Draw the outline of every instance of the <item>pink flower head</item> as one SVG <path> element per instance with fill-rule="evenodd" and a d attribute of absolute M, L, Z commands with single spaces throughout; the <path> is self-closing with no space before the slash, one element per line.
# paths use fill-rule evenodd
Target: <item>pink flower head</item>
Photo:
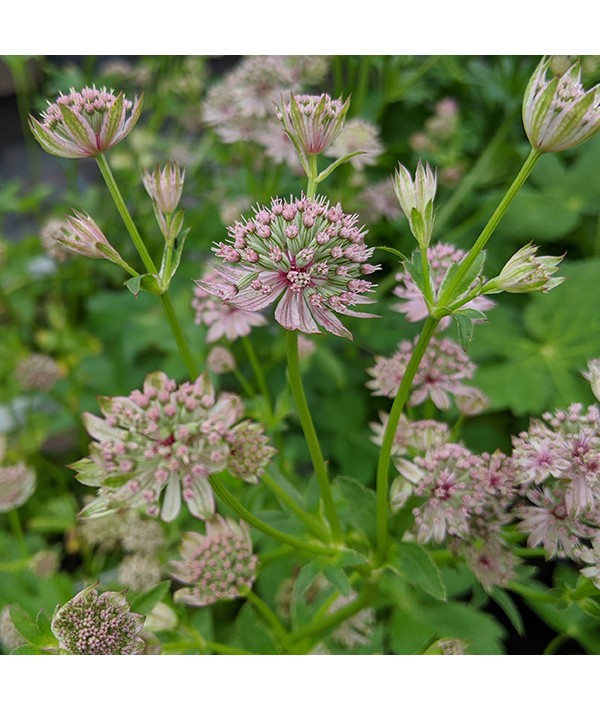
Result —
<path fill-rule="evenodd" d="M 79 158 L 96 156 L 123 140 L 131 131 L 140 117 L 143 100 L 136 97 L 132 103 L 121 92 L 116 96 L 104 88 L 100 89 L 86 87 L 79 92 L 73 90 L 67 95 L 60 95 L 54 104 L 50 104 L 47 110 L 43 113 L 41 122 L 30 116 L 30 127 L 36 139 L 47 152 L 60 157 Z"/>
<path fill-rule="evenodd" d="M 234 294 L 235 290 L 218 272 L 211 268 L 205 274 L 201 280 L 196 283 L 192 305 L 195 310 L 195 324 L 204 324 L 209 327 L 206 337 L 207 343 L 213 343 L 223 337 L 230 341 L 250 335 L 252 327 L 260 327 L 267 323 L 265 317 L 259 313 L 243 310 L 223 300 Z"/>
<path fill-rule="evenodd" d="M 172 576 L 186 586 L 176 591 L 173 600 L 193 606 L 203 606 L 212 604 L 220 600 L 230 600 L 243 595 L 244 588 L 250 588 L 256 577 L 258 566 L 258 559 L 252 552 L 252 545 L 248 528 L 244 521 L 239 523 L 217 515 L 206 522 L 206 535 L 195 532 L 184 533 L 180 553 L 183 560 L 171 561 L 170 565 Z"/>
<path fill-rule="evenodd" d="M 273 450 L 264 445 L 253 461 L 257 466 L 251 473 L 246 470 L 246 458 L 239 464 L 229 442 L 235 439 L 235 424 L 242 415 L 241 401 L 235 394 L 223 393 L 217 397 L 206 375 L 201 376 L 194 382 L 178 386 L 163 373 L 157 372 L 146 377 L 142 391 L 136 390 L 127 397 L 99 398 L 103 419 L 87 412 L 83 417 L 85 427 L 94 440 L 90 448 L 90 456 L 71 465 L 78 473 L 77 480 L 86 485 L 99 487 L 98 497 L 83 509 L 82 515 L 99 516 L 124 508 L 142 508 L 151 516 L 159 515 L 165 521 L 172 521 L 178 516 L 183 501 L 193 516 L 204 519 L 214 514 L 214 498 L 208 479 L 210 475 L 230 467 L 235 476 L 241 470 L 246 481 L 257 481 Z M 257 424 L 255 436 L 263 434 Z"/>
<path fill-rule="evenodd" d="M 24 504 L 30 497 L 35 489 L 36 481 L 36 473 L 22 462 L 15 465 L 0 467 L 0 513 L 5 513 L 18 508 Z"/>
<path fill-rule="evenodd" d="M 299 154 L 303 156 L 316 155 L 323 153 L 333 142 L 342 130 L 351 99 L 342 102 L 341 98 L 333 99 L 327 94 L 318 95 L 292 95 L 289 103 L 283 105 L 277 108 L 277 116 L 281 121 L 285 131 L 294 144 Z"/>
<path fill-rule="evenodd" d="M 486 590 L 490 591 L 494 586 L 505 587 L 513 579 L 515 574 L 514 569 L 517 561 L 515 556 L 503 543 L 499 537 L 493 537 L 481 544 L 477 543 L 471 544 L 464 547 L 465 559 L 474 575 Z"/>
<path fill-rule="evenodd" d="M 405 314 L 408 321 L 417 322 L 425 319 L 428 315 L 425 299 L 408 271 L 404 271 L 396 275 L 396 280 L 400 283 L 394 290 L 393 294 L 404 301 L 400 304 L 394 305 L 390 308 Z M 427 252 L 430 269 L 430 275 L 435 298 L 437 298 L 439 290 L 448 271 L 453 265 L 459 263 L 467 255 L 464 251 L 448 244 L 439 243 L 428 248 Z M 483 296 L 479 296 L 472 300 L 469 306 L 480 311 L 487 311 L 495 306 L 493 301 Z M 444 329 L 448 327 L 451 321 L 451 317 L 445 317 L 441 319 L 439 328 Z M 472 286 L 477 285 L 475 280 Z"/>
<path fill-rule="evenodd" d="M 228 228 L 229 240 L 216 245 L 214 251 L 225 263 L 218 270 L 225 284 L 215 286 L 205 281 L 198 284 L 208 292 L 221 297 L 226 304 L 248 311 L 259 311 L 279 299 L 274 316 L 285 329 L 311 333 L 321 333 L 319 326 L 336 335 L 351 338 L 351 334 L 341 323 L 334 312 L 361 317 L 374 317 L 369 314 L 352 311 L 351 306 L 374 303 L 366 294 L 372 292 L 372 285 L 365 277 L 381 267 L 367 263 L 375 250 L 366 246 L 364 240 L 366 232 L 357 226 L 358 215 L 345 215 L 340 205 L 332 206 L 323 198 L 312 200 L 303 197 L 285 201 L 273 199 L 270 207 L 255 208 L 255 217 L 245 222 L 237 222 Z"/>
<path fill-rule="evenodd" d="M 142 654 L 146 644 L 141 636 L 144 619 L 142 615 L 131 612 L 130 606 L 123 593 L 113 592 L 98 593 L 96 585 L 85 588 L 63 606 L 57 608 L 53 616 L 51 626 L 52 632 L 57 639 L 61 650 L 73 655 L 133 655 Z"/>
<path fill-rule="evenodd" d="M 443 410 L 449 409 L 451 404 L 450 395 L 463 395 L 471 390 L 471 386 L 465 385 L 462 381 L 471 379 L 475 371 L 475 365 L 458 344 L 448 338 L 440 339 L 433 338 L 420 364 L 412 385 L 412 393 L 409 401 L 411 405 L 419 405 L 429 397 L 437 407 Z M 402 341 L 395 354 L 389 358 L 375 356 L 375 366 L 366 372 L 374 378 L 366 384 L 377 395 L 394 398 L 411 356 L 415 341 Z"/>
<path fill-rule="evenodd" d="M 175 212 L 181 198 L 185 176 L 185 171 L 181 171 L 175 162 L 168 162 L 161 172 L 160 165 L 157 165 L 152 173 L 148 171 L 144 171 L 143 176 L 143 184 L 159 211 L 165 215 L 169 215 Z"/>

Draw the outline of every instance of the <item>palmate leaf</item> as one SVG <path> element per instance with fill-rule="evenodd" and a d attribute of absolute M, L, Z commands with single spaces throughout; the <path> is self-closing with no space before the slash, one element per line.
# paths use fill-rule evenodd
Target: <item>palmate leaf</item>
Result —
<path fill-rule="evenodd" d="M 515 308 L 504 302 L 488 314 L 489 324 L 478 331 L 478 338 L 472 342 L 470 354 L 479 365 L 473 383 L 483 390 L 490 399 L 492 410 L 510 409 L 517 415 L 538 414 L 542 411 L 567 406 L 573 402 L 593 403 L 594 399 L 588 384 L 579 372 L 586 367 L 587 360 L 600 356 L 600 289 L 597 284 L 600 273 L 600 260 L 588 260 L 564 265 L 560 273 L 567 278 L 566 282 L 547 294 L 538 293 L 528 297 L 514 296 Z"/>

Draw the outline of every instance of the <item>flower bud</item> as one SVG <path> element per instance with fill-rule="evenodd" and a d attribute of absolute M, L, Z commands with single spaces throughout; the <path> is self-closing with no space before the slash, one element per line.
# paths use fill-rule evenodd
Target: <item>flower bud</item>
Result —
<path fill-rule="evenodd" d="M 563 277 L 551 277 L 558 269 L 558 265 L 564 257 L 536 257 L 538 247 L 530 243 L 519 250 L 506 264 L 499 275 L 488 282 L 485 288 L 485 293 L 497 293 L 503 291 L 511 293 L 524 293 L 536 291 L 547 292 L 565 281 Z"/>
<path fill-rule="evenodd" d="M 175 212 L 181 198 L 185 175 L 185 171 L 181 171 L 175 162 L 168 162 L 162 171 L 158 165 L 151 174 L 148 170 L 143 172 L 143 184 L 159 211 L 167 216 Z"/>
<path fill-rule="evenodd" d="M 433 203 L 436 191 L 436 176 L 427 163 L 425 168 L 419 160 L 414 181 L 409 171 L 400 163 L 393 180 L 395 193 L 402 209 L 409 222 L 410 228 L 420 247 L 425 249 L 429 244 L 433 228 Z"/>
<path fill-rule="evenodd" d="M 74 216 L 66 216 L 68 227 L 62 232 L 62 238 L 58 239 L 61 244 L 77 254 L 97 259 L 107 259 L 114 263 L 123 265 L 124 261 L 118 253 L 110 244 L 107 239 L 92 218 L 88 215 L 74 211 Z"/>
<path fill-rule="evenodd" d="M 581 85 L 581 68 L 578 62 L 572 65 L 563 75 L 547 80 L 546 75 L 552 60 L 543 58 L 531 78 L 525 92 L 522 111 L 525 131 L 532 146 L 540 152 L 557 152 L 573 147 L 585 141 L 600 130 L 600 91 L 598 85 L 586 92 Z"/>
<path fill-rule="evenodd" d="M 228 373 L 234 371 L 236 367 L 235 359 L 232 352 L 227 348 L 220 346 L 215 346 L 210 351 L 207 358 L 207 367 L 209 371 L 218 374 Z"/>

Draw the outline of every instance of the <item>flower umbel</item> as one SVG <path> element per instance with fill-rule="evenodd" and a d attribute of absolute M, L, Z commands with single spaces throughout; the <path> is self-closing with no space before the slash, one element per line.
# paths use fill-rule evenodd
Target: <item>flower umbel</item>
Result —
<path fill-rule="evenodd" d="M 123 508 L 142 508 L 151 516 L 159 516 L 165 521 L 172 521 L 179 513 L 183 499 L 193 517 L 205 519 L 214 513 L 214 498 L 207 477 L 230 466 L 235 476 L 239 468 L 245 481 L 255 481 L 269 461 L 273 450 L 264 444 L 260 427 L 256 426 L 252 463 L 256 466 L 251 472 L 247 471 L 246 456 L 241 464 L 236 461 L 230 443 L 236 436 L 233 426 L 241 417 L 243 410 L 239 397 L 226 392 L 217 397 L 207 375 L 200 376 L 195 382 L 178 386 L 162 372 L 148 374 L 144 382 L 143 391 L 135 390 L 129 397 L 99 398 L 103 419 L 89 413 L 84 414 L 84 424 L 88 432 L 96 441 L 91 444 L 89 457 L 71 465 L 78 473 L 77 479 L 85 485 L 100 487 L 98 498 L 82 510 L 83 515 L 98 516 Z"/>
<path fill-rule="evenodd" d="M 434 217 L 433 212 L 433 203 L 436 191 L 436 176 L 427 163 L 424 168 L 420 160 L 417 166 L 414 180 L 406 167 L 401 164 L 398 165 L 393 181 L 395 192 L 403 212 L 408 220 L 413 235 L 422 249 L 426 248 L 429 244 L 433 228 Z"/>
<path fill-rule="evenodd" d="M 532 146 L 540 152 L 555 152 L 565 150 L 580 144 L 600 131 L 600 85 L 585 91 L 581 83 L 581 68 L 578 62 L 574 64 L 561 76 L 555 76 L 548 80 L 546 75 L 552 60 L 543 58 L 531 78 L 525 92 L 523 106 L 523 121 L 526 134 Z"/>
<path fill-rule="evenodd" d="M 233 599 L 242 595 L 244 588 L 250 588 L 256 577 L 258 566 L 258 559 L 252 552 L 252 545 L 248 528 L 245 522 L 236 522 L 217 515 L 206 523 L 206 535 L 195 532 L 188 532 L 184 534 L 180 552 L 183 560 L 170 562 L 172 577 L 188 586 L 174 592 L 174 600 L 193 606 L 203 606 L 212 604 L 220 600 Z"/>
<path fill-rule="evenodd" d="M 372 284 L 363 278 L 380 268 L 367 263 L 375 249 L 366 247 L 364 240 L 366 232 L 357 226 L 358 216 L 345 214 L 339 204 L 332 206 L 323 198 L 312 200 L 302 197 L 285 201 L 273 199 L 270 207 L 255 209 L 255 218 L 242 222 L 237 222 L 228 228 L 229 240 L 216 245 L 214 251 L 228 265 L 217 268 L 223 280 L 230 285 L 228 290 L 205 281 L 199 282 L 199 286 L 236 308 L 249 311 L 261 310 L 281 297 L 275 310 L 275 319 L 287 330 L 296 330 L 306 333 L 320 333 L 320 327 L 336 335 L 351 338 L 351 333 L 341 323 L 334 312 L 361 317 L 374 317 L 369 314 L 351 311 L 351 306 L 374 303 L 366 294 L 372 292 Z"/>
<path fill-rule="evenodd" d="M 61 650 L 74 655 L 136 655 L 142 653 L 145 645 L 141 635 L 144 620 L 143 616 L 132 612 L 124 594 L 116 592 L 106 592 L 99 594 L 96 585 L 84 589 L 62 607 L 58 607 L 53 616 L 51 627 L 53 633 L 57 639 Z"/>
<path fill-rule="evenodd" d="M 96 156 L 123 140 L 130 132 L 138 121 L 142 107 L 142 99 L 135 98 L 132 103 L 120 92 L 116 97 L 112 91 L 87 87 L 78 92 L 72 89 L 70 94 L 62 95 L 43 113 L 41 122 L 30 116 L 29 121 L 30 127 L 36 139 L 47 152 L 60 157 L 77 158 Z"/>
<path fill-rule="evenodd" d="M 36 480 L 36 475 L 34 471 L 23 463 L 19 463 L 15 465 L 0 467 L 0 513 L 4 513 L 18 508 L 24 504 L 32 494 L 35 488 Z"/>

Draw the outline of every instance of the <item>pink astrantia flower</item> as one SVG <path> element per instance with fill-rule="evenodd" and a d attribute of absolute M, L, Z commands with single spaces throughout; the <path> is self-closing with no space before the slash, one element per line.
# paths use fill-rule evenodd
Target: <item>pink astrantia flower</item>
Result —
<path fill-rule="evenodd" d="M 345 215 L 340 205 L 332 206 L 323 198 L 311 200 L 304 197 L 287 200 L 273 199 L 270 207 L 257 208 L 253 219 L 235 223 L 228 228 L 229 239 L 216 245 L 214 251 L 225 263 L 217 269 L 223 283 L 215 285 L 207 281 L 200 281 L 198 285 L 235 308 L 257 312 L 279 299 L 273 316 L 287 330 L 296 330 L 306 333 L 319 333 L 322 328 L 336 335 L 352 338 L 351 334 L 341 323 L 334 312 L 361 317 L 374 317 L 369 314 L 352 311 L 352 306 L 373 303 L 366 295 L 374 290 L 372 284 L 364 278 L 380 268 L 367 263 L 375 250 L 366 246 L 364 240 L 366 232 L 357 226 L 358 215 Z"/>
<path fill-rule="evenodd" d="M 466 562 L 477 579 L 486 590 L 490 591 L 494 586 L 505 587 L 513 578 L 515 574 L 514 570 L 517 560 L 514 555 L 498 537 L 494 537 L 480 544 L 473 544 L 464 546 L 464 554 Z"/>
<path fill-rule="evenodd" d="M 157 372 L 146 377 L 142 391 L 134 390 L 129 397 L 99 398 L 103 419 L 89 413 L 84 414 L 84 425 L 94 440 L 90 448 L 90 456 L 73 464 L 81 483 L 99 488 L 98 497 L 81 511 L 84 516 L 101 516 L 121 508 L 142 508 L 151 516 L 159 516 L 165 521 L 173 521 L 179 513 L 183 499 L 193 517 L 204 519 L 214 514 L 214 497 L 207 477 L 229 467 L 233 475 L 255 482 L 272 456 L 273 449 L 267 446 L 261 428 L 257 425 L 251 428 L 242 422 L 235 426 L 244 411 L 238 396 L 226 392 L 217 397 L 206 375 L 201 376 L 193 383 L 185 383 L 179 386 L 163 373 Z M 242 460 L 236 463 L 234 451 L 239 445 L 239 430 L 243 426 L 247 441 L 242 448 Z M 248 451 L 252 451 L 252 471 L 248 469 Z"/>
<path fill-rule="evenodd" d="M 589 520 L 596 520 L 600 525 L 600 408 L 594 405 L 585 410 L 581 404 L 573 404 L 568 409 L 544 414 L 544 422 L 534 421 L 527 432 L 520 434 L 513 442 L 513 457 L 517 470 L 518 481 L 524 485 L 543 484 L 555 491 L 560 490 L 569 516 L 578 517 L 584 515 Z"/>
<path fill-rule="evenodd" d="M 174 600 L 193 606 L 206 606 L 221 600 L 230 600 L 242 595 L 244 588 L 250 588 L 255 580 L 258 568 L 258 559 L 252 552 L 252 545 L 248 527 L 245 522 L 236 522 L 217 515 L 206 522 L 206 535 L 190 531 L 184 534 L 180 551 L 182 560 L 170 562 L 171 575 L 186 586 L 174 592 Z"/>
<path fill-rule="evenodd" d="M 74 211 L 74 216 L 65 216 L 67 225 L 58 241 L 63 246 L 80 255 L 96 259 L 107 259 L 115 264 L 123 265 L 124 261 L 118 252 L 114 249 L 93 219 L 88 215 Z"/>
<path fill-rule="evenodd" d="M 138 121 L 142 107 L 142 100 L 136 97 L 132 103 L 121 93 L 116 96 L 110 90 L 85 87 L 80 93 L 73 90 L 67 95 L 60 95 L 54 104 L 50 104 L 48 109 L 43 113 L 41 122 L 30 116 L 29 123 L 35 138 L 48 153 L 61 157 L 80 158 L 96 156 L 123 140 L 130 132 Z"/>
<path fill-rule="evenodd" d="M 168 162 L 162 170 L 158 164 L 152 172 L 144 171 L 143 176 L 143 184 L 151 198 L 160 212 L 166 215 L 172 214 L 176 209 L 180 201 L 184 183 L 185 175 L 185 171 L 181 171 L 175 162 Z"/>
<path fill-rule="evenodd" d="M 403 300 L 403 303 L 393 305 L 391 308 L 405 314 L 408 321 L 417 322 L 427 318 L 428 314 L 427 306 L 423 295 L 407 270 L 396 275 L 396 280 L 400 283 L 394 290 L 394 295 Z M 438 298 L 438 292 L 448 271 L 453 265 L 458 263 L 466 256 L 466 252 L 449 244 L 439 243 L 427 249 L 431 280 L 433 288 L 434 298 Z M 481 311 L 487 311 L 495 306 L 494 302 L 488 298 L 479 295 L 469 303 L 469 307 Z M 439 328 L 444 329 L 448 327 L 451 321 L 451 317 L 443 317 L 440 322 Z M 478 282 L 474 281 L 473 286 Z"/>
<path fill-rule="evenodd" d="M 211 268 L 195 286 L 192 305 L 195 310 L 195 324 L 204 324 L 209 327 L 206 337 L 207 343 L 212 343 L 223 337 L 229 341 L 233 341 L 240 337 L 248 336 L 252 328 L 265 325 L 267 321 L 262 314 L 251 311 L 243 310 L 223 301 L 222 297 L 232 296 L 233 292 L 231 284 L 227 282 Z M 206 288 L 203 285 L 211 284 Z M 207 288 L 211 288 L 210 294 Z"/>
<path fill-rule="evenodd" d="M 283 125 L 285 131 L 292 141 L 301 155 L 306 156 L 321 154 L 330 146 L 342 130 L 350 103 L 348 98 L 344 103 L 341 98 L 335 99 L 326 94 L 319 95 L 300 95 L 292 96 L 289 102 L 277 108 L 277 115 Z"/>
<path fill-rule="evenodd" d="M 475 365 L 458 344 L 448 338 L 440 339 L 433 338 L 420 364 L 412 385 L 412 393 L 409 401 L 411 405 L 418 405 L 430 398 L 437 407 L 443 410 L 449 409 L 451 404 L 450 395 L 462 395 L 469 391 L 471 387 L 463 382 L 472 378 L 475 371 Z M 376 356 L 374 367 L 366 370 L 373 378 L 366 386 L 373 390 L 373 394 L 394 398 L 411 356 L 416 340 L 401 342 L 395 354 L 389 358 Z"/>
<path fill-rule="evenodd" d="M 35 489 L 36 481 L 36 473 L 22 462 L 14 465 L 0 467 L 0 513 L 5 513 L 18 508 L 24 504 L 30 497 Z"/>
<path fill-rule="evenodd" d="M 375 124 L 359 118 L 355 118 L 348 121 L 336 139 L 323 154 L 336 159 L 342 158 L 357 151 L 361 153 L 352 157 L 349 161 L 355 169 L 360 170 L 369 165 L 373 165 L 377 162 L 377 158 L 385 151 L 379 136 L 379 129 Z"/>
<path fill-rule="evenodd" d="M 145 616 L 131 612 L 130 606 L 123 593 L 113 592 L 98 593 L 97 585 L 86 587 L 63 606 L 57 608 L 53 616 L 51 626 L 52 632 L 58 641 L 60 649 L 69 654 L 80 655 L 135 655 L 143 653 L 145 643 L 141 636 Z"/>

